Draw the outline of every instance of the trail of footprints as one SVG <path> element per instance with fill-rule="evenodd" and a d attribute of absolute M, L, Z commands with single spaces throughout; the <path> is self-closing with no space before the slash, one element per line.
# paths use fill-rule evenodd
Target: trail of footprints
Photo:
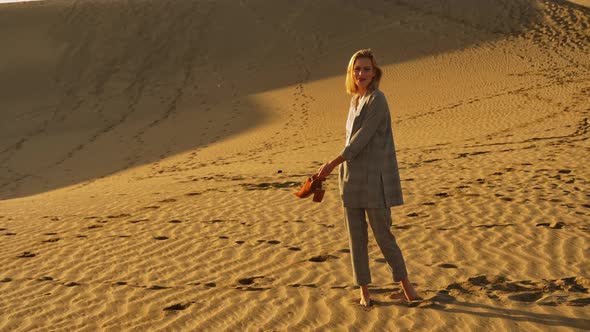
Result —
<path fill-rule="evenodd" d="M 500 302 L 511 301 L 519 303 L 552 306 L 564 305 L 573 306 L 586 306 L 590 304 L 589 290 L 590 286 L 590 280 L 577 276 L 558 279 L 528 280 L 513 281 L 504 276 L 495 276 L 482 275 L 469 278 L 465 281 L 451 283 L 446 288 L 435 290 L 423 289 L 424 294 L 429 294 L 425 300 L 419 302 L 403 303 L 403 305 L 427 308 L 444 308 L 444 304 L 451 304 L 459 298 L 478 296 L 491 298 Z M 242 291 L 263 291 L 273 288 L 275 279 L 261 275 L 240 278 L 228 284 L 220 285 L 214 281 L 189 283 L 185 286 L 197 287 L 201 290 L 207 290 L 220 286 L 233 288 Z M 172 289 L 183 288 L 182 284 L 164 286 L 155 284 L 151 285 L 132 284 L 125 281 L 106 282 L 113 287 L 120 287 L 125 286 L 145 289 L 149 291 L 158 291 Z M 88 284 L 72 281 L 59 281 L 48 275 L 37 278 L 24 278 L 28 280 L 37 280 L 41 282 L 54 282 L 69 288 L 82 287 Z M 312 264 L 328 262 L 340 257 L 330 254 L 323 254 L 310 257 L 303 261 Z M 194 301 L 171 304 L 161 310 L 170 312 L 186 310 Z M 442 269 L 459 269 L 458 265 L 451 263 L 425 264 Z M 317 288 L 322 286 L 313 283 L 305 284 L 294 283 L 285 286 L 295 288 Z M 279 245 L 281 241 L 260 239 L 254 244 Z M 391 299 L 399 298 L 401 294 L 399 288 L 393 287 Z M 10 277 L 0 278 L 0 283 L 9 283 L 17 281 Z M 36 257 L 33 253 L 25 252 L 18 257 L 25 258 Z M 353 287 L 334 285 L 330 289 L 350 289 Z M 301 251 L 300 247 L 283 246 L 292 251 Z M 337 251 L 349 255 L 350 249 L 344 248 Z M 213 224 L 225 221 L 221 220 L 211 220 L 207 223 Z M 386 263 L 382 257 L 374 260 L 379 263 Z M 222 240 L 229 240 L 228 236 L 218 236 Z M 51 295 L 50 292 L 43 295 Z"/>
<path fill-rule="evenodd" d="M 439 200 L 453 197 L 457 198 L 487 196 L 493 195 L 495 199 L 506 202 L 516 201 L 512 194 L 518 196 L 524 192 L 532 191 L 535 195 L 526 194 L 527 198 L 521 199 L 519 203 L 527 202 L 533 199 L 543 200 L 558 204 L 581 215 L 588 215 L 589 204 L 564 203 L 562 198 L 554 196 L 555 190 L 560 190 L 565 196 L 575 192 L 579 192 L 590 183 L 587 179 L 576 174 L 573 170 L 565 168 L 553 169 L 544 168 L 536 169 L 530 169 L 531 163 L 522 163 L 519 170 L 513 167 L 507 167 L 490 174 L 487 178 L 468 179 L 460 178 L 454 187 L 441 187 L 430 195 L 437 200 L 422 202 L 422 206 L 435 206 Z M 533 173 L 527 176 L 527 184 L 522 188 L 507 187 L 504 182 L 504 177 L 511 172 Z M 421 211 L 416 211 L 405 215 L 411 218 L 423 218 L 430 217 L 428 213 Z M 408 182 L 414 181 L 413 177 L 402 180 Z M 504 193 L 498 192 L 497 188 L 503 188 Z M 547 198 L 545 194 L 553 197 Z M 475 192 L 469 190 L 475 188 Z"/>
<path fill-rule="evenodd" d="M 241 277 L 233 283 L 224 285 L 224 286 L 244 291 L 262 291 L 270 289 L 273 285 L 274 279 L 264 276 Z M 157 291 L 175 288 L 182 288 L 183 286 L 174 285 L 170 286 L 155 285 L 143 285 L 136 283 L 131 284 L 125 281 L 117 281 L 113 282 L 105 282 L 114 287 L 128 286 L 129 287 L 142 288 L 151 291 Z M 81 283 L 73 281 L 61 281 L 49 276 L 44 276 L 39 278 L 25 278 L 25 280 L 37 280 L 41 282 L 52 282 L 61 284 L 65 287 L 74 287 L 87 285 L 90 283 Z M 302 260 L 301 262 L 320 263 L 339 258 L 338 256 L 326 254 L 318 255 Z M 215 282 L 193 282 L 185 286 L 198 287 L 202 290 L 211 289 L 220 286 Z M 177 311 L 187 309 L 194 301 L 193 302 L 177 303 L 163 308 L 164 311 Z M 282 243 L 280 240 L 272 240 L 260 239 L 250 243 L 253 247 L 260 245 L 265 245 L 276 246 Z M 201 222 L 212 225 L 229 221 L 220 219 L 212 219 Z M 305 287 L 314 288 L 319 287 L 315 284 L 290 284 L 289 287 Z M 297 252 L 303 251 L 300 247 L 284 245 L 282 247 L 290 251 Z M 18 258 L 31 258 L 36 257 L 36 254 L 31 252 L 25 252 L 18 256 Z M 17 281 L 10 277 L 4 277 L 0 282 L 7 283 Z M 111 218 L 117 218 L 132 217 L 128 214 L 108 216 Z M 154 236 L 153 240 L 168 240 L 169 238 L 165 236 Z M 174 219 L 167 222 L 170 223 L 182 223 L 182 220 Z M 217 237 L 221 240 L 229 240 L 228 236 L 221 235 Z M 240 240 L 234 242 L 238 245 L 246 243 L 246 241 Z M 53 236 L 58 234 L 53 232 L 42 234 Z M 349 253 L 348 249 L 343 249 L 339 251 L 343 253 Z M 93 216 L 85 219 L 100 219 L 99 217 Z M 242 225 L 247 226 L 252 225 L 243 222 Z M 296 220 L 300 224 L 303 220 Z M 44 295 L 51 295 L 51 293 L 47 293 Z M 48 242 L 58 242 L 56 240 Z M 5 227 L 0 230 L 6 230 Z"/>
<path fill-rule="evenodd" d="M 444 309 L 446 304 L 451 304 L 459 299 L 463 300 L 475 297 L 486 297 L 502 303 L 507 301 L 524 304 L 531 304 L 545 306 L 557 306 L 561 305 L 574 306 L 585 306 L 590 305 L 590 298 L 589 294 L 590 280 L 579 276 L 574 276 L 557 279 L 527 280 L 520 280 L 514 281 L 505 276 L 487 275 L 480 275 L 470 277 L 463 281 L 454 282 L 441 289 L 424 289 L 420 292 L 426 294 L 425 300 L 407 303 L 400 300 L 400 304 L 412 307 Z M 215 282 L 198 282 L 188 283 L 186 286 L 197 287 L 201 290 L 208 290 L 220 286 L 227 287 L 242 291 L 265 291 L 277 286 L 273 284 L 276 279 L 260 275 L 243 277 L 224 285 L 219 285 Z M 158 291 L 172 289 L 183 288 L 184 286 L 172 285 L 173 286 L 131 284 L 125 281 L 117 281 L 115 282 L 105 282 L 114 287 L 120 287 L 124 286 L 144 289 L 150 291 Z M 40 282 L 50 282 L 57 283 L 69 288 L 86 286 L 86 284 L 73 281 L 61 281 L 48 276 L 37 278 L 26 278 L 22 280 L 36 280 Z M 163 308 L 162 311 L 180 311 L 186 309 L 196 301 L 189 301 L 172 304 Z M 308 259 L 309 263 L 325 262 L 339 257 L 330 255 L 319 255 Z M 402 293 L 398 286 L 385 290 L 391 294 L 390 299 L 401 299 Z M 302 284 L 296 283 L 285 286 L 295 288 L 320 288 L 320 285 L 314 283 Z M 459 268 L 456 264 L 448 263 L 437 263 L 434 268 L 449 269 L 455 269 Z M 0 283 L 8 283 L 19 281 L 9 277 L 0 278 Z M 334 285 L 330 289 L 351 289 L 354 287 Z M 342 249 L 338 252 L 349 253 L 349 249 Z M 384 259 L 380 258 L 375 260 L 380 263 L 385 263 Z M 50 292 L 43 295 L 51 295 Z M 426 264 L 430 266 L 435 264 Z"/>

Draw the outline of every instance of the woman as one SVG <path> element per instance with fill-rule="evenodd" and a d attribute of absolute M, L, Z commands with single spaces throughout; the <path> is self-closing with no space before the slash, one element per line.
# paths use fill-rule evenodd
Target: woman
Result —
<path fill-rule="evenodd" d="M 389 109 L 385 96 L 378 88 L 382 74 L 370 49 L 364 49 L 356 52 L 349 61 L 346 79 L 346 91 L 352 95 L 346 128 L 346 146 L 338 157 L 319 168 L 318 175 L 320 179 L 324 179 L 339 165 L 339 178 L 340 192 L 344 207 L 346 228 L 348 232 L 354 279 L 360 287 L 360 304 L 364 306 L 371 305 L 368 285 L 371 281 L 367 249 L 368 237 L 366 215 L 376 240 L 392 272 L 394 281 L 401 282 L 407 300 L 411 301 L 420 299 L 408 278 L 403 256 L 390 229 L 391 223 L 390 206 L 403 205 L 403 200 L 393 138 Z"/>

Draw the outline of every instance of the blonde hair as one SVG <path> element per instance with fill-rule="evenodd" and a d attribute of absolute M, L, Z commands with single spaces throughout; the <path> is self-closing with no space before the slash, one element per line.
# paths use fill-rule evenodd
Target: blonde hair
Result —
<path fill-rule="evenodd" d="M 348 65 L 345 84 L 347 93 L 353 95 L 358 94 L 358 88 L 354 81 L 353 75 L 354 67 L 355 63 L 358 58 L 369 58 L 375 71 L 375 75 L 372 80 L 368 87 L 368 90 L 371 91 L 379 87 L 379 85 L 382 75 L 382 71 L 380 67 L 378 67 L 373 53 L 371 49 L 361 49 L 353 54 L 350 60 Z"/>

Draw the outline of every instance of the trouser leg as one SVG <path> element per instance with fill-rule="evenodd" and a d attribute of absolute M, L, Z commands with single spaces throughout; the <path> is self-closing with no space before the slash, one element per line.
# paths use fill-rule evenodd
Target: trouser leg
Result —
<path fill-rule="evenodd" d="M 377 243 L 379 246 L 389 266 L 393 276 L 394 281 L 398 282 L 407 277 L 407 272 L 404 259 L 401 251 L 390 229 L 392 222 L 390 208 L 376 208 L 372 209 L 367 209 L 367 215 Z"/>
<path fill-rule="evenodd" d="M 368 236 L 367 223 L 365 217 L 365 209 L 359 208 L 348 208 L 344 207 L 345 223 L 348 234 L 350 251 L 353 270 L 353 277 L 357 285 L 366 285 L 370 283 L 371 279 L 369 267 L 368 248 Z"/>

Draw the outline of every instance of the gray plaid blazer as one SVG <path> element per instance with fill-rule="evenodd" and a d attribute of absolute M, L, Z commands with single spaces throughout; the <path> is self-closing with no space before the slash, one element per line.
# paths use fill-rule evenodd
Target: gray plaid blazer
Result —
<path fill-rule="evenodd" d="M 386 98 L 380 90 L 376 89 L 368 96 L 367 101 L 354 121 L 350 141 L 340 155 L 346 160 L 339 166 L 339 184 L 343 205 L 350 208 L 379 208 L 395 206 L 404 204 L 391 123 L 391 118 Z"/>

